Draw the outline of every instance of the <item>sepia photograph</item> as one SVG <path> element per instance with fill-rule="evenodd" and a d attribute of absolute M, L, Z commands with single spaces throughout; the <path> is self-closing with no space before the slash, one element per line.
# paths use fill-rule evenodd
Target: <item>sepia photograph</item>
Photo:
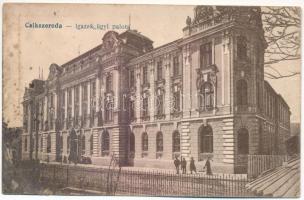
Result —
<path fill-rule="evenodd" d="M 195 197 L 300 197 L 301 57 L 301 7 L 289 6 L 177 5 L 50 3 L 3 3 L 2 9 L 2 195 L 118 196 Z"/>

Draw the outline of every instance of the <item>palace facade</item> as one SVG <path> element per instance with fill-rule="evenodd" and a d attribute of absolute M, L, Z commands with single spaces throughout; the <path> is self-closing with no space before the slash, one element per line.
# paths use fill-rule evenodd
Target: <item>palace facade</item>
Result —
<path fill-rule="evenodd" d="M 75 130 L 77 134 L 77 155 L 91 158 L 93 165 L 109 165 L 112 154 L 118 159 L 121 165 L 131 166 L 165 168 L 174 168 L 173 159 L 178 155 L 189 161 L 192 156 L 199 168 L 207 157 L 211 157 L 213 170 L 217 172 L 238 173 L 246 170 L 246 155 L 251 154 L 286 154 L 284 142 L 290 135 L 290 112 L 287 103 L 264 79 L 264 53 L 266 46 L 259 7 L 196 6 L 194 10 L 194 18 L 187 17 L 182 38 L 153 49 L 153 41 L 135 30 L 128 30 L 120 34 L 111 30 L 105 34 L 100 45 L 62 65 L 50 64 L 48 80 L 34 80 L 25 91 L 23 104 L 24 118 L 22 141 L 22 159 L 37 159 L 62 162 L 66 162 L 71 151 L 70 136 L 71 131 Z"/>

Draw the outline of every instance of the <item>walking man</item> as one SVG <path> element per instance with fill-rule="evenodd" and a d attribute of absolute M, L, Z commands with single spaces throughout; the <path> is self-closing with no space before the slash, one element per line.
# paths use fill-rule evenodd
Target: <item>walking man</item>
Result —
<path fill-rule="evenodd" d="M 174 164 L 176 169 L 176 173 L 179 174 L 179 168 L 181 163 L 177 156 L 176 157 L 174 161 Z"/>
<path fill-rule="evenodd" d="M 184 157 L 181 162 L 182 173 L 185 174 L 186 174 L 186 168 L 187 162 Z"/>
<path fill-rule="evenodd" d="M 193 157 L 191 157 L 190 165 L 190 169 L 191 175 L 193 171 L 196 173 L 196 168 L 195 163 Z"/>

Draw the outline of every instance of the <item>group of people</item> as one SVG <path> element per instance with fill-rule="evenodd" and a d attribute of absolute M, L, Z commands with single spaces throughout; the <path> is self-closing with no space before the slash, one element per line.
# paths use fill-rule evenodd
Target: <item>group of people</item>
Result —
<path fill-rule="evenodd" d="M 174 159 L 174 163 L 176 170 L 176 172 L 178 175 L 181 167 L 182 174 L 186 174 L 187 172 L 186 167 L 187 169 L 187 162 L 185 158 L 181 158 L 181 161 L 176 155 L 175 161 Z M 203 169 L 206 169 L 206 174 L 208 175 L 212 175 L 211 165 L 209 156 L 206 161 L 205 165 Z M 197 173 L 196 168 L 195 162 L 193 158 L 194 157 L 191 157 L 190 164 L 190 172 L 191 174 L 195 172 L 196 173 Z"/>

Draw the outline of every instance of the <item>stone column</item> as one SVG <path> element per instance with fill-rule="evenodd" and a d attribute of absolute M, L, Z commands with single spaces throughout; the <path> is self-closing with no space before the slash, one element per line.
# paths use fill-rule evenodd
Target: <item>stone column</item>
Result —
<path fill-rule="evenodd" d="M 149 109 L 150 109 L 150 115 L 151 121 L 154 121 L 155 111 L 155 62 L 152 61 L 154 60 L 150 60 L 149 63 L 148 69 L 149 68 L 151 73 L 150 74 L 150 88 L 151 86 L 150 93 L 150 105 L 151 105 Z"/>
<path fill-rule="evenodd" d="M 191 155 L 190 146 L 190 122 L 182 122 L 181 125 L 181 143 L 181 156 L 184 158 L 188 161 L 190 161 L 190 153 Z"/>
<path fill-rule="evenodd" d="M 75 88 L 73 87 L 71 87 L 72 93 L 72 112 L 71 110 L 72 114 L 71 112 L 72 119 L 74 119 L 74 113 L 75 99 Z M 73 126 L 75 126 L 75 123 L 74 125 L 75 120 L 73 120 L 72 125 Z"/>
<path fill-rule="evenodd" d="M 136 65 L 135 71 L 136 75 L 136 96 L 135 105 L 136 111 L 135 109 L 137 122 L 138 124 L 141 120 L 141 100 L 142 102 L 141 93 L 141 74 L 140 70 L 139 65 Z"/>
<path fill-rule="evenodd" d="M 79 84 L 79 117 L 81 121 L 82 117 L 81 119 L 82 114 L 82 86 L 83 85 Z"/>
<path fill-rule="evenodd" d="M 44 117 L 43 117 L 45 122 L 46 121 L 48 120 L 48 114 L 47 116 L 48 110 L 48 99 L 46 95 L 44 98 Z M 44 123 L 44 127 L 45 129 L 45 125 Z"/>
<path fill-rule="evenodd" d="M 91 109 L 90 111 L 91 107 L 91 103 L 90 98 L 91 100 L 90 96 L 91 98 L 91 90 L 89 89 L 91 89 L 90 85 L 91 87 L 91 83 L 92 82 L 88 81 L 87 86 L 87 92 L 88 96 L 87 97 L 87 107 L 88 105 L 87 110 L 88 108 L 87 113 L 89 117 L 90 115 Z"/>
<path fill-rule="evenodd" d="M 191 86 L 191 70 L 189 61 L 190 53 L 190 47 L 188 44 L 184 46 L 182 50 L 183 60 L 183 92 L 182 96 L 183 102 L 183 118 L 188 118 L 190 117 L 191 109 L 191 90 L 190 92 Z"/>
<path fill-rule="evenodd" d="M 67 114 L 68 108 L 67 110 L 68 106 L 68 102 L 67 99 L 68 93 L 66 88 L 64 92 L 65 98 L 64 97 L 65 104 L 65 108 L 64 106 L 65 112 L 65 114 L 64 119 L 65 121 L 64 126 L 66 130 L 67 128 Z"/>
<path fill-rule="evenodd" d="M 165 93 L 164 106 L 164 110 L 166 117 L 167 121 L 168 120 L 170 119 L 171 103 L 170 104 L 171 97 L 171 79 L 170 75 L 171 61 L 171 56 L 169 55 L 165 55 L 165 61 L 164 59 L 165 65 L 165 81 L 166 79 L 165 88 Z"/>
<path fill-rule="evenodd" d="M 98 126 L 98 115 L 100 104 L 99 100 L 100 94 L 100 79 L 98 76 L 96 79 L 96 95 L 95 99 L 96 105 L 96 109 L 95 111 L 97 114 L 95 118 L 95 120 L 94 125 L 97 126 Z"/>

